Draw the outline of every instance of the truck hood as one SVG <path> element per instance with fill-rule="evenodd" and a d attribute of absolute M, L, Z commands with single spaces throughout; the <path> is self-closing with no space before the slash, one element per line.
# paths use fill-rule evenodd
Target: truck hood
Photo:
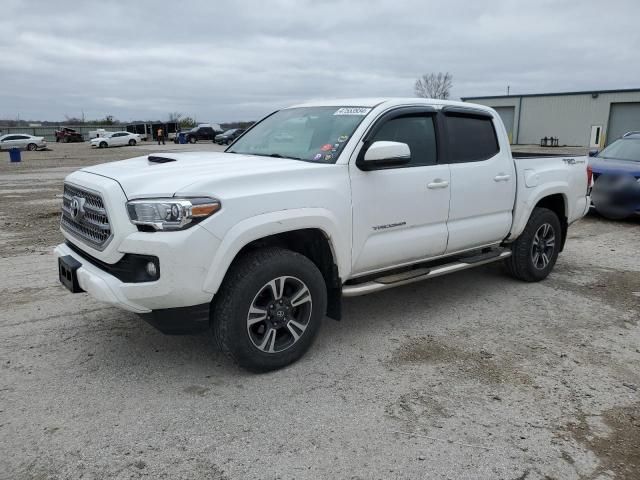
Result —
<path fill-rule="evenodd" d="M 128 199 L 160 197 L 170 197 L 177 193 L 185 193 L 202 194 L 204 186 L 213 183 L 223 186 L 226 181 L 243 177 L 270 175 L 286 176 L 286 173 L 307 169 L 328 168 L 332 164 L 318 164 L 295 160 L 217 152 L 190 152 L 188 153 L 159 153 L 127 160 L 107 163 L 83 168 L 82 171 L 113 179 L 119 183 Z M 159 157 L 170 160 L 165 163 L 157 163 L 149 161 L 149 157 Z"/>

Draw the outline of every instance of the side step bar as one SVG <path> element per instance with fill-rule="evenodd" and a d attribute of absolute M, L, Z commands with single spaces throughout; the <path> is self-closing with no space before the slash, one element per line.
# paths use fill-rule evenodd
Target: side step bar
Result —
<path fill-rule="evenodd" d="M 357 296 L 377 292 L 391 288 L 416 282 L 439 276 L 446 275 L 485 264 L 505 259 L 511 256 L 512 252 L 509 250 L 495 250 L 486 253 L 464 258 L 450 263 L 431 268 L 419 268 L 401 273 L 382 276 L 370 281 L 358 284 L 343 286 L 342 292 L 343 296 L 348 297 Z"/>

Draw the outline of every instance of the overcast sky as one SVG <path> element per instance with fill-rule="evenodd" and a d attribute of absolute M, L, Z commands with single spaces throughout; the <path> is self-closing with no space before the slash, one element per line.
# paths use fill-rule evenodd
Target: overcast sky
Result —
<path fill-rule="evenodd" d="M 0 19 L 0 118 L 59 120 L 66 116 L 101 118 L 110 113 L 120 120 L 167 118 L 169 112 L 177 111 L 203 122 L 256 119 L 277 108 L 309 99 L 362 96 L 412 96 L 415 79 L 424 72 L 450 71 L 454 78 L 452 97 L 504 94 L 509 84 L 512 94 L 541 92 L 640 87 L 640 1 L 464 1 L 392 0 L 308 1 L 304 0 L 180 1 L 54 1 L 2 0 Z"/>

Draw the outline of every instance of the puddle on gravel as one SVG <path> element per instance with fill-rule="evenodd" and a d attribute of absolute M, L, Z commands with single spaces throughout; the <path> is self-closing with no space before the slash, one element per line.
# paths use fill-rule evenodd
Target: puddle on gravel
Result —
<path fill-rule="evenodd" d="M 459 374 L 477 379 L 482 382 L 494 384 L 507 383 L 529 384 L 532 382 L 527 375 L 511 366 L 498 364 L 496 357 L 493 353 L 483 350 L 469 352 L 456 346 L 446 344 L 430 336 L 411 339 L 396 350 L 388 361 L 389 366 L 400 366 L 414 364 L 446 364 L 447 368 L 455 368 Z"/>
<path fill-rule="evenodd" d="M 601 418 L 610 430 L 609 434 L 605 436 L 600 436 L 593 432 L 586 415 L 580 414 L 577 422 L 569 424 L 565 429 L 579 443 L 592 452 L 599 459 L 599 467 L 587 478 L 599 478 L 600 474 L 609 471 L 614 472 L 616 480 L 638 480 L 640 476 L 640 402 L 626 407 L 618 407 L 605 411 Z"/>

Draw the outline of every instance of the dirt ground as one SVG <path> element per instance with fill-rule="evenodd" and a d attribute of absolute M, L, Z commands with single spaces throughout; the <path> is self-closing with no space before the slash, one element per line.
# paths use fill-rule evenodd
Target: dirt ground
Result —
<path fill-rule="evenodd" d="M 61 240 L 58 224 L 63 176 L 80 167 L 159 151 L 221 149 L 211 144 L 126 147 L 93 151 L 85 144 L 51 145 L 51 151 L 23 153 L 23 163 L 10 165 L 3 151 L 0 167 L 0 479 L 127 479 L 131 478 L 202 479 L 266 478 L 571 480 L 640 479 L 640 219 L 614 223 L 592 214 L 570 227 L 567 245 L 549 279 L 536 285 L 517 282 L 506 276 L 498 264 L 346 301 L 342 322 L 326 320 L 316 343 L 303 360 L 279 372 L 256 376 L 240 370 L 219 353 L 206 336 L 164 337 L 135 315 L 98 303 L 84 294 L 71 295 L 59 285 L 52 247 Z"/>

